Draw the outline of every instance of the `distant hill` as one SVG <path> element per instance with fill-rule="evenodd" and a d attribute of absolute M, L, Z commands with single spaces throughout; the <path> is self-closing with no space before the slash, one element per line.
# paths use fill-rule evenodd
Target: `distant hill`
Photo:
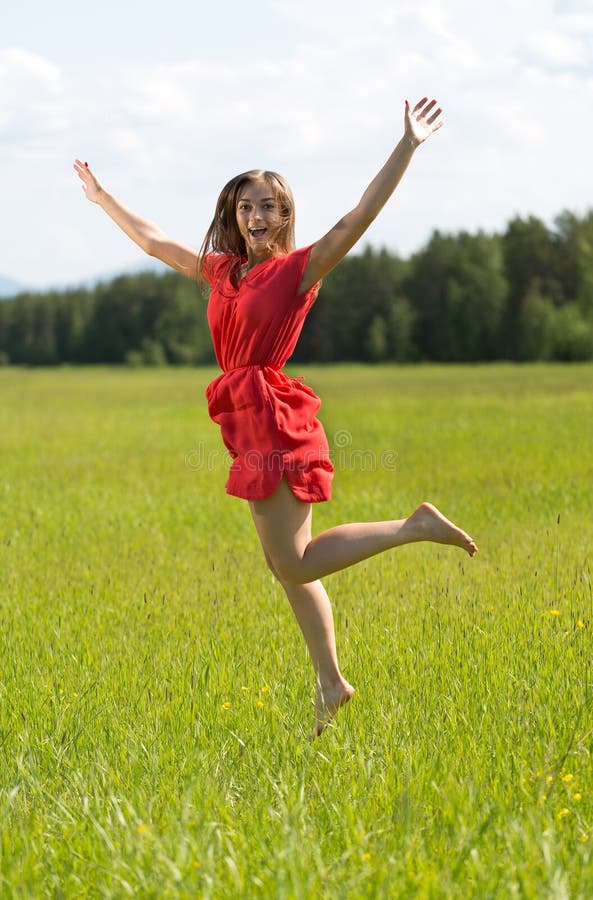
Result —
<path fill-rule="evenodd" d="M 26 286 L 0 274 L 0 299 L 11 297 L 23 291 L 27 290 Z"/>

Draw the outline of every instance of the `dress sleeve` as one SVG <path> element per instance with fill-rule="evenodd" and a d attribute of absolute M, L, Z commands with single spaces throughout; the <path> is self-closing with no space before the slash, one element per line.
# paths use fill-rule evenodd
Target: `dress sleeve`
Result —
<path fill-rule="evenodd" d="M 312 305 L 317 296 L 321 282 L 316 283 L 306 292 L 301 294 L 297 294 L 298 288 L 301 282 L 310 257 L 311 251 L 314 245 L 313 244 L 306 247 L 295 250 L 289 256 L 290 276 L 293 287 L 294 296 L 301 302 L 303 302 L 308 306 Z"/>
<path fill-rule="evenodd" d="M 214 285 L 224 275 L 225 271 L 229 264 L 230 258 L 229 254 L 212 253 L 208 253 L 204 259 L 203 268 L 203 275 L 210 285 Z"/>

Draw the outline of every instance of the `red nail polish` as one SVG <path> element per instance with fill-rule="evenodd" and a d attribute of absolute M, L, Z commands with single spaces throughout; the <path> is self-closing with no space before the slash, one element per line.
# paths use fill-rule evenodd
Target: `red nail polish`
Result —
<path fill-rule="evenodd" d="M 85 161 L 84 165 L 88 168 L 88 164 L 89 166 L 88 162 Z"/>

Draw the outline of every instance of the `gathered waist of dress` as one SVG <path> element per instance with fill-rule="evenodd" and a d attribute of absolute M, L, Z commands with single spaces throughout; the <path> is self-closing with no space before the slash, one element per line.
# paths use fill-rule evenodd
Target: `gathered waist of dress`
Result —
<path fill-rule="evenodd" d="M 222 374 L 224 375 L 248 369 L 271 369 L 275 371 L 281 371 L 282 366 L 278 365 L 263 363 L 250 363 L 248 364 L 242 365 L 229 368 L 223 369 Z"/>

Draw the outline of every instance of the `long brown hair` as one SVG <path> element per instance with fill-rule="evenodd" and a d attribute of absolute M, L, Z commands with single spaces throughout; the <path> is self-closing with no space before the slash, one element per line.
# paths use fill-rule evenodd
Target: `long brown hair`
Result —
<path fill-rule="evenodd" d="M 203 268 L 205 256 L 210 252 L 228 254 L 239 258 L 247 255 L 245 241 L 238 228 L 236 213 L 238 201 L 245 186 L 255 181 L 265 181 L 270 188 L 277 203 L 283 223 L 277 235 L 274 250 L 280 253 L 287 253 L 295 249 L 295 212 L 292 192 L 286 180 L 276 172 L 264 170 L 251 170 L 234 177 L 223 188 L 217 201 L 214 217 L 208 229 L 200 250 L 197 274 L 199 280 L 204 280 Z"/>

